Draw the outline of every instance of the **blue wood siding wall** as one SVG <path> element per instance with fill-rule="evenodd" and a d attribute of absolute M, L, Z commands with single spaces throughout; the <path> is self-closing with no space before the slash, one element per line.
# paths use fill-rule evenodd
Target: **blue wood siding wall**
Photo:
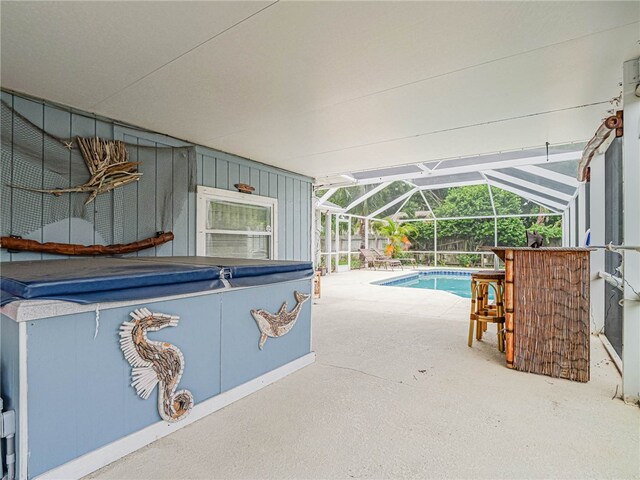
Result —
<path fill-rule="evenodd" d="M 177 327 L 149 333 L 153 340 L 170 342 L 178 347 L 184 355 L 184 372 L 177 389 L 190 389 L 196 405 L 308 354 L 311 350 L 311 302 L 306 302 L 293 329 L 282 337 L 268 339 L 262 350 L 257 349 L 260 333 L 249 311 L 254 306 L 276 312 L 284 300 L 295 305 L 294 291 L 311 294 L 311 281 L 305 280 L 256 286 L 252 288 L 102 310 L 100 314 L 100 327 L 96 336 L 93 311 L 27 322 L 29 399 L 28 424 L 29 441 L 28 478 L 32 478 L 69 461 L 160 421 L 156 388 L 147 401 L 139 397 L 131 386 L 131 369 L 120 349 L 116 332 L 134 308 L 147 307 L 152 311 L 181 316 Z M 17 360 L 17 338 L 11 335 L 9 348 Z M 12 322 L 17 335 L 17 323 L 3 316 L 2 322 Z M 18 384 L 6 383 L 16 393 Z"/>
<path fill-rule="evenodd" d="M 278 199 L 278 258 L 289 260 L 311 260 L 311 231 L 310 227 L 312 187 L 310 178 L 287 172 L 234 155 L 187 143 L 167 136 L 125 127 L 70 108 L 65 108 L 2 91 L 0 98 L 15 111 L 48 133 L 61 138 L 98 136 L 102 138 L 122 140 L 129 144 L 130 160 L 142 162 L 139 168 L 143 175 L 140 181 L 101 195 L 87 208 L 82 218 L 73 218 L 68 193 L 56 198 L 56 206 L 70 211 L 67 219 L 52 225 L 42 224 L 40 229 L 26 236 L 37 241 L 87 244 L 100 243 L 126 243 L 146 238 L 161 230 L 171 230 L 175 237 L 173 242 L 136 253 L 141 256 L 196 255 L 196 194 L 190 190 L 186 198 L 174 194 L 170 205 L 163 204 L 167 187 L 176 192 L 184 192 L 189 182 L 189 172 L 178 164 L 187 160 L 177 152 L 184 152 L 183 147 L 195 147 L 196 184 L 235 191 L 234 183 L 249 183 L 256 188 L 254 194 Z M 20 202 L 43 209 L 45 194 L 23 191 L 7 187 L 12 175 L 13 163 L 13 142 L 2 142 L 3 153 L 2 218 L 1 235 L 13 234 L 12 226 L 17 211 L 12 207 Z M 10 253 L 1 248 L 0 261 L 36 260 L 61 257 L 30 252 Z M 30 176 L 29 188 L 53 188 L 61 186 L 48 184 L 42 169 Z M 0 128 L 13 132 L 15 121 L 13 117 L 4 119 Z M 30 139 L 42 143 L 42 159 L 47 157 L 44 138 Z M 85 168 L 73 165 L 69 154 L 69 168 Z"/>

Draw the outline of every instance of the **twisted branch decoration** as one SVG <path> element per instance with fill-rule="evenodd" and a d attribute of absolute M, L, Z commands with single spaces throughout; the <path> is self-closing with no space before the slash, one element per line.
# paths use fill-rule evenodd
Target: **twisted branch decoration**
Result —
<path fill-rule="evenodd" d="M 129 155 L 124 142 L 107 140 L 94 137 L 89 138 L 75 137 L 88 170 L 91 176 L 89 180 L 83 184 L 75 187 L 52 189 L 40 189 L 14 185 L 9 186 L 24 190 L 42 193 L 47 193 L 59 196 L 64 193 L 83 192 L 91 192 L 84 205 L 92 202 L 98 195 L 139 180 L 143 173 L 137 171 L 138 162 L 128 162 Z"/>

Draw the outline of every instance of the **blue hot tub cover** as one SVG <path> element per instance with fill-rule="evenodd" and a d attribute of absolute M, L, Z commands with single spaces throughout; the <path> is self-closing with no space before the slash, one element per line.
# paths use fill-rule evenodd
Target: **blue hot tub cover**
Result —
<path fill-rule="evenodd" d="M 81 303 L 88 303 L 132 300 L 197 292 L 225 288 L 224 277 L 231 287 L 245 287 L 313 277 L 313 268 L 311 262 L 272 261 L 208 257 L 116 257 L 112 258 L 91 258 L 3 263 L 0 284 L 1 294 L 0 305 L 23 299 L 40 299 L 63 300 Z"/>
<path fill-rule="evenodd" d="M 313 277 L 313 263 L 305 261 L 286 261 L 238 258 L 183 256 L 181 257 L 152 257 L 140 258 L 141 261 L 181 263 L 189 265 L 216 266 L 222 269 L 222 275 L 232 287 L 245 287 Z"/>
<path fill-rule="evenodd" d="M 221 268 L 213 266 L 206 267 L 181 264 L 141 262 L 135 259 L 121 258 L 85 258 L 73 259 L 3 263 L 0 284 L 2 292 L 1 305 L 17 299 L 45 299 L 66 300 L 82 303 L 92 303 L 98 301 L 117 301 L 138 298 L 147 298 L 170 294 L 188 293 L 205 289 L 220 288 L 224 285 L 220 280 Z"/>

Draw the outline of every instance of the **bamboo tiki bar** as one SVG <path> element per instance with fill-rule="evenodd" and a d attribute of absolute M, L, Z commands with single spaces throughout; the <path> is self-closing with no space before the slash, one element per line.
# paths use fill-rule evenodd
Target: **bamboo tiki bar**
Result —
<path fill-rule="evenodd" d="M 514 368 L 514 319 L 513 276 L 513 250 L 507 250 L 505 253 L 505 332 L 506 354 L 506 362 L 508 368 Z"/>
<path fill-rule="evenodd" d="M 496 247 L 491 249 L 505 262 L 505 305 L 506 361 L 509 368 L 587 383 L 590 377 L 590 347 L 589 248 L 552 248 Z"/>

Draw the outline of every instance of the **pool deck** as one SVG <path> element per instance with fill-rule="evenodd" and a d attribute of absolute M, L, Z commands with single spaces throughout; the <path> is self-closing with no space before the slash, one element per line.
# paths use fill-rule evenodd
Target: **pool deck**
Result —
<path fill-rule="evenodd" d="M 482 342 L 466 347 L 469 301 L 445 292 L 402 288 L 371 285 L 372 281 L 406 273 L 398 271 L 357 271 L 322 277 L 322 298 L 314 304 L 314 348 L 317 353 L 316 363 L 163 439 L 91 475 L 101 479 L 263 478 L 640 478 L 640 409 L 613 398 L 620 391 L 621 379 L 598 338 L 592 337 L 591 382 L 584 384 L 509 370 L 504 366 L 504 356 L 497 351 L 492 326 Z"/>

